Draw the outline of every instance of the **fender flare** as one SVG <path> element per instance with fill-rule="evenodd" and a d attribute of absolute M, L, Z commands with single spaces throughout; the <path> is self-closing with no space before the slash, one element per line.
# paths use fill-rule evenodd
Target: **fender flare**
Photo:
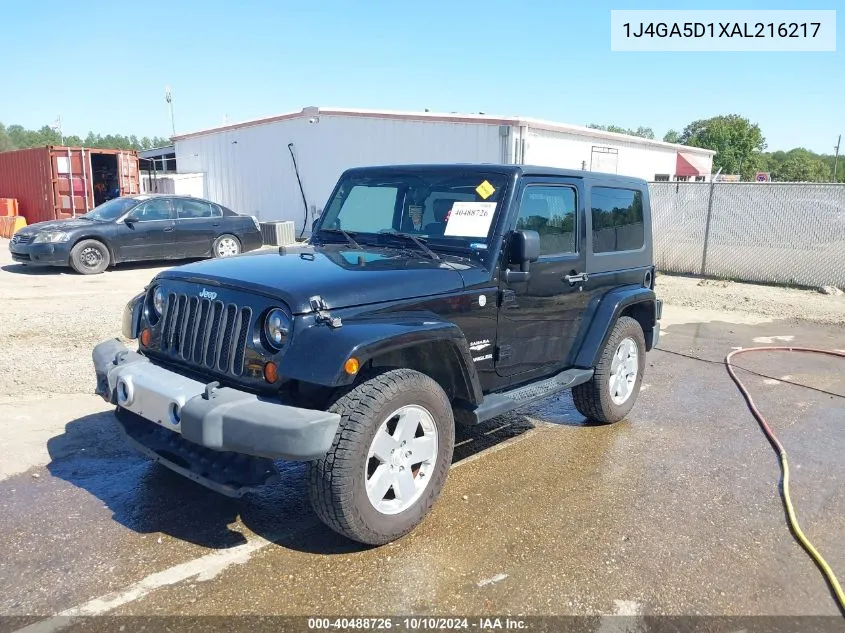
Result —
<path fill-rule="evenodd" d="M 640 286 L 626 286 L 611 291 L 597 299 L 598 304 L 593 311 L 593 316 L 582 338 L 582 343 L 574 362 L 574 366 L 578 368 L 594 368 L 598 362 L 605 344 L 617 320 L 624 310 L 633 305 L 650 303 L 654 309 L 652 313 L 654 318 L 649 327 L 654 327 L 657 322 L 656 296 L 653 290 Z M 648 342 L 650 333 L 646 327 L 645 335 Z"/>
<path fill-rule="evenodd" d="M 146 290 L 138 294 L 128 301 L 123 310 L 122 317 L 122 333 L 125 338 L 132 340 L 137 339 L 139 335 L 141 327 L 141 322 L 145 297 L 146 299 Z"/>
<path fill-rule="evenodd" d="M 464 392 L 474 404 L 479 404 L 483 398 L 479 378 L 464 334 L 456 324 L 443 320 L 432 313 L 392 313 L 386 316 L 343 319 L 341 327 L 331 328 L 326 324 L 316 322 L 314 315 L 299 317 L 291 339 L 291 346 L 284 354 L 279 363 L 279 374 L 302 382 L 327 386 L 342 386 L 352 384 L 357 376 L 345 373 L 344 366 L 347 359 L 355 356 L 362 367 L 369 361 L 384 354 L 417 346 L 435 343 L 446 343 L 454 357 L 443 359 L 444 363 L 455 363 L 464 383 Z"/>

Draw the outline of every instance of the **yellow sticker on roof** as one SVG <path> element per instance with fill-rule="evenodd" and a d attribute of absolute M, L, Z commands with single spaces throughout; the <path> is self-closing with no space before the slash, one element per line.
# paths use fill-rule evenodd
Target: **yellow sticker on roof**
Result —
<path fill-rule="evenodd" d="M 477 188 L 476 186 L 476 192 L 485 200 L 491 196 L 495 192 L 495 188 L 493 186 L 488 180 L 484 180 Z"/>

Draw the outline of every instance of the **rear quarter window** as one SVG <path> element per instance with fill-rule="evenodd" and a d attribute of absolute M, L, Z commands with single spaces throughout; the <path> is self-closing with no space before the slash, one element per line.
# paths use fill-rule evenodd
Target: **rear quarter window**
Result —
<path fill-rule="evenodd" d="M 644 245 L 643 195 L 640 190 L 612 187 L 591 187 L 592 253 L 602 253 L 640 250 Z"/>

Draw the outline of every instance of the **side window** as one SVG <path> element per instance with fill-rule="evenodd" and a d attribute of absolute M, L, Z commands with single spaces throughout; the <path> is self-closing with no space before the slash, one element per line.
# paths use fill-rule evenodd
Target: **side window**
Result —
<path fill-rule="evenodd" d="M 177 201 L 178 218 L 181 219 L 208 218 L 212 216 L 212 207 L 208 203 L 195 200 L 182 199 Z"/>
<path fill-rule="evenodd" d="M 607 187 L 592 187 L 591 193 L 592 229 L 593 253 L 636 250 L 642 247 L 644 243 L 643 210 L 642 192 L 635 190 Z"/>
<path fill-rule="evenodd" d="M 334 213 L 330 213 L 327 219 L 326 228 L 335 228 L 333 220 L 344 230 L 366 232 L 377 232 L 382 229 L 393 226 L 395 205 L 398 191 L 396 187 L 385 187 L 381 186 L 371 187 L 356 184 L 351 190 L 340 209 Z"/>
<path fill-rule="evenodd" d="M 171 213 L 172 208 L 170 200 L 166 198 L 158 199 L 154 198 L 143 204 L 136 214 L 140 221 L 168 220 L 172 218 Z"/>
<path fill-rule="evenodd" d="M 577 228 L 576 199 L 575 189 L 567 186 L 543 186 L 535 185 L 526 187 L 522 196 L 516 230 L 536 230 L 540 236 L 541 255 L 550 255 L 577 252 L 576 232 Z"/>

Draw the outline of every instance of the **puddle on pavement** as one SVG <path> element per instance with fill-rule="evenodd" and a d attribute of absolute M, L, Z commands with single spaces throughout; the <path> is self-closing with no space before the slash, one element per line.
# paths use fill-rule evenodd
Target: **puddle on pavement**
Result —
<path fill-rule="evenodd" d="M 544 422 L 558 425 L 579 426 L 589 426 L 591 425 L 585 417 L 580 413 L 577 410 L 572 399 L 571 391 L 567 390 L 527 408 L 522 412 L 528 415 L 540 419 Z"/>

